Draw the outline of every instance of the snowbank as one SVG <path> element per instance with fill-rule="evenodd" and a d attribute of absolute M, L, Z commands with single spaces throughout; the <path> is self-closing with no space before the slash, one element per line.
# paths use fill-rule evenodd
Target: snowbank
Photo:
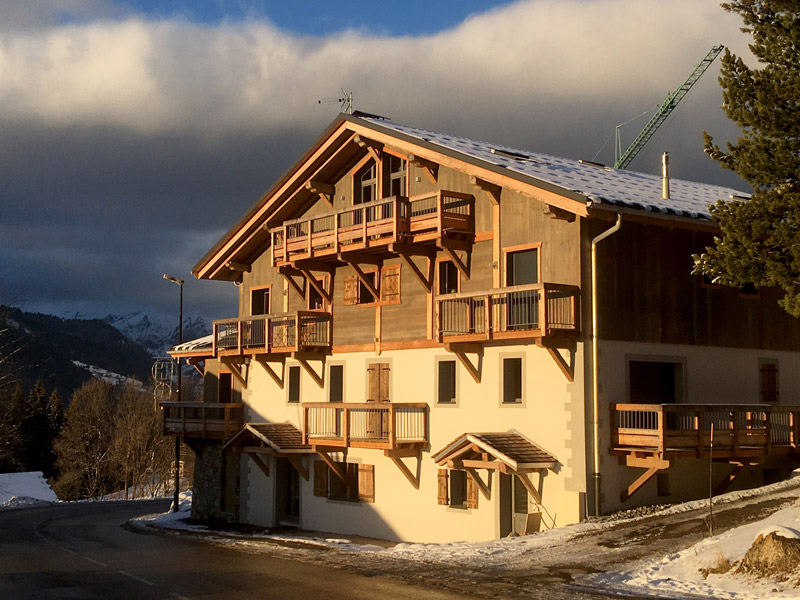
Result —
<path fill-rule="evenodd" d="M 57 497 L 44 477 L 42 472 L 35 472 L 11 473 L 0 474 L 0 509 L 5 508 L 21 507 L 47 503 L 58 502 Z"/>

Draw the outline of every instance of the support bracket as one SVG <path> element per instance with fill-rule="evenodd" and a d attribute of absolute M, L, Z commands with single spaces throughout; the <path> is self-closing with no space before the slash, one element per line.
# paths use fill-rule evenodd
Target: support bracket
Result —
<path fill-rule="evenodd" d="M 415 489 L 419 489 L 420 481 L 420 474 L 421 452 L 421 448 L 404 448 L 406 449 L 384 450 L 384 455 L 391 459 L 394 463 Z M 412 473 L 408 466 L 400 459 L 404 457 L 413 457 L 417 459 L 416 473 Z"/>

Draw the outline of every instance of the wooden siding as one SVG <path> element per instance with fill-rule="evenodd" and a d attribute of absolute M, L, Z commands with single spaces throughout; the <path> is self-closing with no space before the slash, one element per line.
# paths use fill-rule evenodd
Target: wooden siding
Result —
<path fill-rule="evenodd" d="M 701 277 L 692 275 L 692 253 L 701 252 L 712 243 L 712 235 L 703 232 L 624 221 L 620 231 L 598 245 L 599 336 L 603 339 L 651 343 L 680 344 L 800 351 L 800 320 L 788 316 L 777 304 L 780 292 L 770 289 L 760 290 L 760 298 L 742 297 L 737 289 L 703 285 Z M 609 223 L 595 223 L 586 229 L 589 239 L 608 227 Z M 583 286 L 588 293 L 590 286 L 588 281 Z"/>

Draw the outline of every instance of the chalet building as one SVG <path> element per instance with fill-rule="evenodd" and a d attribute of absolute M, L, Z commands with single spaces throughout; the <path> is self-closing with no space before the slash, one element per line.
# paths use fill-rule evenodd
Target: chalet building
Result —
<path fill-rule="evenodd" d="M 491 539 L 574 523 L 588 516 L 649 503 L 681 501 L 708 495 L 710 460 L 716 492 L 777 479 L 797 455 L 800 377 L 800 324 L 779 309 L 775 290 L 730 289 L 691 275 L 692 255 L 710 244 L 717 229 L 709 219 L 708 205 L 740 195 L 736 190 L 622 170 L 449 136 L 358 113 L 339 116 L 308 151 L 195 266 L 195 277 L 235 283 L 239 291 L 238 316 L 214 322 L 212 335 L 174 348 L 171 354 L 195 365 L 205 377 L 204 402 L 164 403 L 165 434 L 181 436 L 197 453 L 194 516 L 269 526 L 285 524 L 311 529 L 420 542 Z"/>

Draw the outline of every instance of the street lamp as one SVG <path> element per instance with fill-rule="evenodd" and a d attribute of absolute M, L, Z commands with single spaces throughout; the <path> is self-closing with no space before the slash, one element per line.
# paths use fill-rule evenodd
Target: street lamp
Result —
<path fill-rule="evenodd" d="M 174 486 L 173 507 L 173 512 L 178 512 L 179 508 L 180 461 L 180 435 L 176 435 L 175 440 L 175 463 L 174 476 L 175 482 Z M 178 345 L 182 344 L 182 329 L 183 297 L 183 290 L 184 280 L 165 274 L 164 273 L 163 278 L 178 285 L 180 289 L 179 316 L 179 323 L 178 334 L 179 332 Z M 180 358 L 178 359 L 177 397 L 180 402 L 182 398 L 181 393 L 182 374 Z"/>

